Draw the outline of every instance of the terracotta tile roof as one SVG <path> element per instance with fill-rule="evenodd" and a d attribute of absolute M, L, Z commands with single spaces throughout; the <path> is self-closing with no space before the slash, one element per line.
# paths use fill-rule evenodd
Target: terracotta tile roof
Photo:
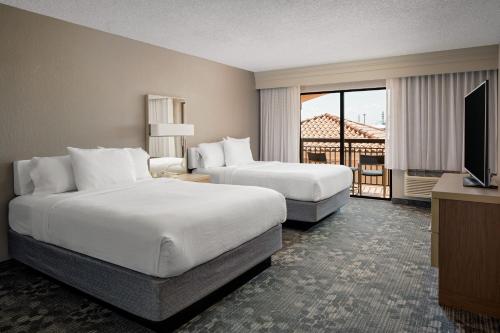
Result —
<path fill-rule="evenodd" d="M 301 122 L 301 138 L 340 138 L 340 118 L 341 117 L 327 113 L 305 120 Z M 385 133 L 384 129 L 377 128 L 372 126 L 348 120 L 345 120 L 345 138 L 385 139 Z M 384 149 L 385 143 L 361 142 L 363 143 L 355 142 L 348 145 L 354 149 L 364 149 L 369 148 Z M 329 149 L 336 149 L 333 147 L 339 147 L 339 142 L 304 142 L 304 148 L 311 147 L 323 147 Z"/>
<path fill-rule="evenodd" d="M 340 118 L 341 117 L 326 113 L 306 120 L 301 122 L 301 138 L 340 138 Z M 348 120 L 345 120 L 345 138 L 362 138 L 385 139 L 385 131 L 382 129 L 368 125 Z"/>

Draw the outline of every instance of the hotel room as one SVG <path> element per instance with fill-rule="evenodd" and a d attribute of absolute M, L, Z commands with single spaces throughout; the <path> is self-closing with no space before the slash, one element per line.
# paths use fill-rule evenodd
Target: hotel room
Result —
<path fill-rule="evenodd" d="M 0 332 L 457 332 L 500 332 L 500 252 L 499 129 L 500 5 L 499 0 L 403 1 L 229 1 L 0 0 Z"/>

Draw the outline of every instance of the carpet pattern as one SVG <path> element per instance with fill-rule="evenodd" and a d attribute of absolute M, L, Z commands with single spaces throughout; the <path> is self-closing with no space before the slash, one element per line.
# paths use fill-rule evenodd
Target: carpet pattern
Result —
<path fill-rule="evenodd" d="M 307 230 L 285 225 L 283 235 L 285 247 L 273 256 L 272 266 L 179 328 L 179 332 L 248 332 L 252 331 L 277 332 L 500 332 L 500 320 L 441 307 L 437 303 L 437 270 L 429 266 L 430 236 L 428 229 L 430 221 L 430 209 L 398 205 L 383 201 L 353 198 L 342 210 Z M 47 278 L 33 270 L 16 262 L 10 262 L 0 267 L 0 332 L 150 332 L 148 328 L 115 311 Z"/>

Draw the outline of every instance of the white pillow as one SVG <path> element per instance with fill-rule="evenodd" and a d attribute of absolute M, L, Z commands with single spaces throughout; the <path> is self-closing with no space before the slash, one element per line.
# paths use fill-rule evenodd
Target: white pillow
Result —
<path fill-rule="evenodd" d="M 224 153 L 223 142 L 216 142 L 214 143 L 203 143 L 198 145 L 199 152 L 203 160 L 203 164 L 204 168 L 216 167 L 220 167 L 225 165 L 225 158 Z"/>
<path fill-rule="evenodd" d="M 140 148 L 107 148 L 99 146 L 98 148 L 103 149 L 123 149 L 128 152 L 131 156 L 134 165 L 136 177 L 137 180 L 147 179 L 152 178 L 149 169 L 148 161 L 150 156 L 144 149 Z"/>
<path fill-rule="evenodd" d="M 30 176 L 34 185 L 34 189 L 33 194 L 36 195 L 60 193 L 75 190 L 77 189 L 75 182 L 72 165 L 70 156 L 66 155 L 67 156 L 43 157 L 33 157 L 30 162 L 30 169 L 31 167 Z"/>
<path fill-rule="evenodd" d="M 80 190 L 95 189 L 113 185 L 132 183 L 136 181 L 134 164 L 130 153 L 122 149 L 83 149 L 68 147 L 67 149 L 71 157 L 76 186 Z"/>
<path fill-rule="evenodd" d="M 124 148 L 131 156 L 134 163 L 135 171 L 137 180 L 153 178 L 152 177 L 149 170 L 148 161 L 150 156 L 144 149 L 140 148 Z"/>
<path fill-rule="evenodd" d="M 250 147 L 250 138 L 238 139 L 228 138 L 223 141 L 224 152 L 225 158 L 225 164 L 228 166 L 246 164 L 250 163 L 254 161 L 252 155 Z"/>

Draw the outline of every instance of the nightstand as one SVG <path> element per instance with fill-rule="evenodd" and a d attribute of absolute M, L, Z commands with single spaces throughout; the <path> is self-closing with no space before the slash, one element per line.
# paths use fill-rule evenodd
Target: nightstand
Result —
<path fill-rule="evenodd" d="M 209 175 L 201 174 L 184 173 L 180 174 L 166 174 L 160 177 L 162 177 L 171 178 L 186 181 L 196 182 L 205 183 L 210 183 L 211 179 Z"/>

